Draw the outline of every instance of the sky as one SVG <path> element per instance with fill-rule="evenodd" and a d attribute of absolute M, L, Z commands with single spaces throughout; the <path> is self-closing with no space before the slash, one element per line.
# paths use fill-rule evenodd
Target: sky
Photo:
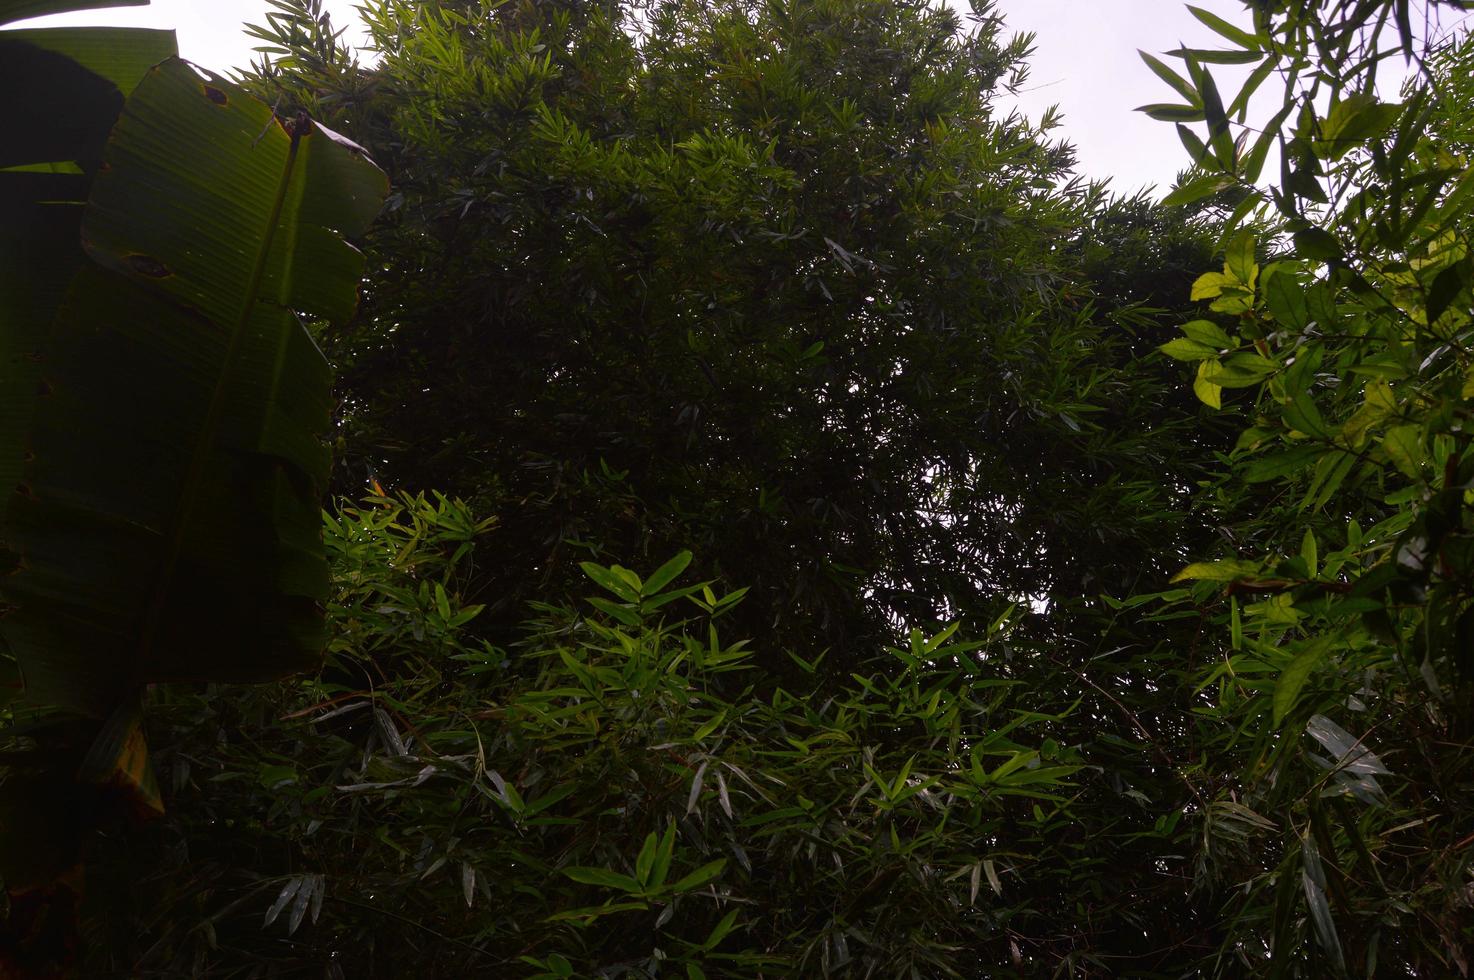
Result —
<path fill-rule="evenodd" d="M 1004 99 L 1036 121 L 1053 104 L 1063 112 L 1063 126 L 1054 135 L 1076 144 L 1080 173 L 1093 179 L 1111 178 L 1113 190 L 1128 194 L 1151 186 L 1163 195 L 1187 160 L 1172 124 L 1154 121 L 1133 109 L 1147 103 L 1173 101 L 1174 95 L 1140 60 L 1137 49 L 1159 54 L 1182 44 L 1195 47 L 1221 47 L 1213 33 L 1190 14 L 1181 0 L 998 0 L 1010 31 L 1034 33 L 1036 40 L 1029 82 L 1017 100 Z M 266 0 L 155 0 L 150 7 L 96 10 L 36 19 L 23 26 L 69 23 L 172 27 L 177 30 L 182 56 L 216 71 L 247 64 L 257 43 L 240 29 L 244 22 L 264 23 Z M 1241 0 L 1195 0 L 1196 4 L 1238 25 L 1249 21 Z M 326 0 L 326 8 L 344 23 L 352 18 L 355 0 Z M 1222 91 L 1233 90 L 1234 69 L 1214 68 Z"/>
<path fill-rule="evenodd" d="M 1190 14 L 1182 0 L 1001 0 L 998 7 L 1011 31 L 1036 35 L 1028 80 L 1016 104 L 1031 119 L 1037 120 L 1050 106 L 1057 105 L 1062 113 L 1062 127 L 1053 134 L 1076 145 L 1079 172 L 1093 179 L 1111 178 L 1113 190 L 1127 194 L 1155 185 L 1157 197 L 1169 190 L 1176 175 L 1189 161 L 1173 124 L 1156 121 L 1134 110 L 1143 104 L 1181 101 L 1139 58 L 1138 49 L 1158 56 L 1180 46 L 1218 48 L 1227 44 Z M 1252 21 L 1239 0 L 1195 0 L 1195 5 L 1237 25 L 1248 26 Z M 1233 80 L 1247 73 L 1214 65 L 1213 73 L 1222 91 L 1236 90 Z M 1182 63 L 1165 56 L 1162 60 L 1179 69 Z"/>

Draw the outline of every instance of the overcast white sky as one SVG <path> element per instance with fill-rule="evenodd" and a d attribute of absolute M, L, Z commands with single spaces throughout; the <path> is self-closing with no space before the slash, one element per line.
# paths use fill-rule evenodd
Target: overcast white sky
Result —
<path fill-rule="evenodd" d="M 1114 189 L 1124 194 L 1152 184 L 1163 194 L 1187 159 L 1172 125 L 1151 120 L 1132 109 L 1148 102 L 1171 101 L 1174 94 L 1149 71 L 1136 54 L 1138 48 L 1157 54 L 1180 45 L 1216 47 L 1215 35 L 1189 14 L 1181 0 L 1001 0 L 1000 7 L 1013 31 L 1035 33 L 1037 42 L 1030 83 L 1019 104 L 1023 110 L 1036 120 L 1053 103 L 1065 113 L 1061 135 L 1077 145 L 1081 172 L 1092 178 L 1112 178 Z M 248 63 L 254 42 L 241 31 L 242 23 L 264 21 L 265 0 L 155 0 L 150 7 L 108 9 L 37 19 L 24 26 L 54 23 L 111 24 L 176 28 L 183 56 L 216 71 Z M 1247 24 L 1248 17 L 1240 0 L 1194 0 L 1199 5 L 1235 23 Z M 328 0 L 327 7 L 337 16 L 351 19 L 354 0 Z"/>
<path fill-rule="evenodd" d="M 1157 55 L 1180 46 L 1218 48 L 1227 45 L 1189 13 L 1182 0 L 1001 0 L 999 7 L 1012 31 L 1035 34 L 1035 55 L 1030 60 L 1030 78 L 1019 104 L 1026 114 L 1037 120 L 1050 105 L 1058 105 L 1063 113 L 1063 127 L 1055 132 L 1076 145 L 1081 173 L 1095 179 L 1110 177 L 1114 191 L 1126 194 L 1154 184 L 1160 197 L 1189 160 L 1172 124 L 1155 121 L 1133 110 L 1143 104 L 1181 100 L 1150 71 L 1137 54 L 1138 49 Z M 1240 26 L 1252 21 L 1240 0 L 1194 0 L 1194 4 Z M 1246 72 L 1214 66 L 1213 73 L 1226 93 Z M 1182 62 L 1161 58 L 1180 70 Z"/>

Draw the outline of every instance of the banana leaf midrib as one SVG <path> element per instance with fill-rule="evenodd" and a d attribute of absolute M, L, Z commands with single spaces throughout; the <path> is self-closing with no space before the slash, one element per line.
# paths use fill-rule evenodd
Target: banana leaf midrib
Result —
<path fill-rule="evenodd" d="M 145 663 L 168 600 L 170 583 L 182 552 L 186 533 L 208 460 L 212 451 L 247 325 L 256 305 L 296 163 L 303 131 L 309 123 L 300 120 L 291 130 L 291 142 L 264 232 L 259 241 L 240 313 L 232 327 L 224 359 L 199 436 L 196 442 L 178 504 L 174 509 L 171 526 L 166 536 L 165 551 L 139 640 L 137 664 Z"/>

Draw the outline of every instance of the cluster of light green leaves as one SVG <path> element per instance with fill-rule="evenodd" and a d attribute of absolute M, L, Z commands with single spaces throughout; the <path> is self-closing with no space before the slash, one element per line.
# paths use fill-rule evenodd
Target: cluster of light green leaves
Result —
<path fill-rule="evenodd" d="M 276 949 L 348 976 L 372 969 L 530 976 L 906 975 L 967 976 L 1007 959 L 1016 902 L 1047 863 L 1053 837 L 1070 824 L 1083 758 L 1043 734 L 1067 718 L 1017 707 L 1012 684 L 988 664 L 1008 642 L 1009 617 L 966 643 L 954 629 L 912 640 L 837 686 L 807 662 L 796 664 L 802 683 L 754 690 L 760 678 L 747 643 L 723 637 L 723 622 L 742 595 L 678 581 L 691 556 L 682 554 L 645 577 L 613 565 L 586 568 L 596 593 L 582 610 L 548 604 L 515 649 L 491 649 L 469 632 L 480 606 L 464 593 L 476 544 L 501 532 L 453 499 L 373 498 L 330 519 L 327 541 L 335 563 L 333 662 L 322 678 L 234 696 L 160 691 L 156 717 L 173 732 L 164 768 L 175 804 L 169 821 L 191 841 L 188 864 L 157 851 L 158 868 L 104 865 L 150 902 L 136 903 L 134 967 L 169 971 L 184 963 L 269 967 Z M 99 957 L 127 958 L 127 944 L 95 940 Z M 187 908 L 188 931 L 170 931 Z"/>
<path fill-rule="evenodd" d="M 1251 813 L 1234 862 L 1219 862 L 1213 873 L 1243 885 L 1218 970 L 1262 969 L 1277 975 L 1467 974 L 1473 873 L 1465 815 L 1474 799 L 1474 713 L 1474 445 L 1474 322 L 1471 291 L 1469 161 L 1443 135 L 1465 112 L 1454 95 L 1470 68 L 1469 47 L 1415 34 L 1406 2 L 1281 2 L 1255 5 L 1253 26 L 1241 29 L 1196 10 L 1231 46 L 1223 52 L 1177 51 L 1188 77 L 1149 57 L 1149 65 L 1185 99 L 1186 105 L 1147 107 L 1155 117 L 1207 124 L 1207 140 L 1179 125 L 1199 172 L 1171 196 L 1185 202 L 1234 186 L 1245 201 L 1227 231 L 1223 272 L 1206 272 L 1192 289 L 1212 317 L 1189 322 L 1163 353 L 1196 364 L 1195 392 L 1213 408 L 1232 400 L 1250 419 L 1231 457 L 1238 514 L 1226 532 L 1235 547 L 1226 557 L 1192 564 L 1177 577 L 1196 584 L 1173 601 L 1193 604 L 1222 631 L 1209 636 L 1218 662 L 1202 675 L 1208 758 L 1236 784 L 1224 794 Z M 1271 119 L 1244 126 L 1251 94 L 1276 72 L 1286 82 L 1283 104 Z M 1211 63 L 1254 64 L 1249 80 L 1225 109 L 1207 67 Z M 1411 73 L 1400 102 L 1382 101 L 1377 77 L 1405 67 Z M 1268 148 L 1280 152 L 1280 180 L 1258 187 Z M 1255 232 L 1231 227 L 1251 218 Z"/>

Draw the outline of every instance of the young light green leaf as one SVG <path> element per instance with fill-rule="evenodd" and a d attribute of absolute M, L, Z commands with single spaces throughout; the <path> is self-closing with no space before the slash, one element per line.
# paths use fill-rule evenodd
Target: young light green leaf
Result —
<path fill-rule="evenodd" d="M 1190 299 L 1196 301 L 1215 298 L 1222 294 L 1224 287 L 1233 283 L 1231 278 L 1222 273 L 1216 272 L 1207 272 L 1198 277 L 1191 289 Z"/>
<path fill-rule="evenodd" d="M 1254 562 L 1235 559 L 1191 564 L 1172 577 L 1171 582 L 1190 580 L 1228 582 L 1257 575 L 1259 571 L 1259 565 Z"/>
<path fill-rule="evenodd" d="M 1252 231 L 1245 230 L 1236 234 L 1226 247 L 1225 271 L 1240 283 L 1251 286 L 1256 282 L 1258 269 L 1255 259 L 1255 237 Z"/>
<path fill-rule="evenodd" d="M 1195 378 L 1193 387 L 1196 395 L 1203 403 L 1215 409 L 1222 409 L 1221 395 L 1222 386 L 1209 380 L 1207 376 L 1207 366 L 1215 362 L 1205 360 L 1199 363 L 1198 373 Z"/>

